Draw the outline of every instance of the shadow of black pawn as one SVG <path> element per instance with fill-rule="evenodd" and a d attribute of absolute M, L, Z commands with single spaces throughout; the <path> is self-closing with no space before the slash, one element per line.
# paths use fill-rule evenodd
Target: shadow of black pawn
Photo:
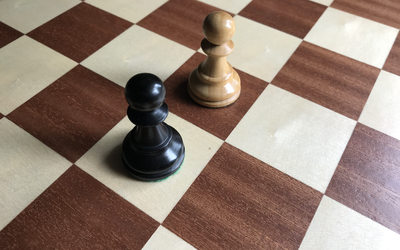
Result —
<path fill-rule="evenodd" d="M 175 129 L 163 122 L 168 115 L 168 105 L 164 102 L 166 91 L 161 79 L 154 75 L 147 73 L 143 73 L 133 76 L 127 83 L 125 89 L 125 96 L 129 105 L 127 113 L 130 121 L 136 125 L 130 133 L 125 137 L 122 147 L 122 159 L 125 166 L 132 175 L 139 180 L 148 181 L 156 181 L 168 177 L 178 170 L 182 163 L 184 158 L 185 152 L 183 141 L 179 133 Z"/>

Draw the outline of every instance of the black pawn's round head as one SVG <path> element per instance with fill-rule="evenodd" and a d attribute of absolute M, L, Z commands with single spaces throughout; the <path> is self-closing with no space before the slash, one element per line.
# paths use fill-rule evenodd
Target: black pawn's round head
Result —
<path fill-rule="evenodd" d="M 149 73 L 143 73 L 133 76 L 127 83 L 125 89 L 125 96 L 128 103 L 131 108 L 136 110 L 143 111 L 150 111 L 155 109 L 161 106 L 164 102 L 166 91 L 161 79 L 154 75 Z"/>

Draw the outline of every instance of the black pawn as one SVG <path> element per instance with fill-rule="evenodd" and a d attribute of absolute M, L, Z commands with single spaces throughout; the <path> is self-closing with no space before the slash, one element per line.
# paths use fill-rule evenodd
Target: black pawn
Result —
<path fill-rule="evenodd" d="M 179 133 L 175 129 L 163 122 L 168 115 L 168 105 L 164 102 L 166 91 L 161 79 L 154 75 L 147 73 L 143 73 L 133 76 L 127 83 L 125 89 L 125 96 L 129 105 L 127 113 L 130 121 L 136 125 L 129 134 L 125 137 L 122 148 L 122 159 L 129 172 L 137 179 L 147 181 L 156 181 L 168 177 L 178 170 L 182 163 L 184 158 L 185 152 L 183 141 Z"/>

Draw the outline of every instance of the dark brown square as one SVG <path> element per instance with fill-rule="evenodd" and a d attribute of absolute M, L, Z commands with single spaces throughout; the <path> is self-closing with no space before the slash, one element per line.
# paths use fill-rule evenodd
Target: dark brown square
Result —
<path fill-rule="evenodd" d="M 330 6 L 346 12 L 350 13 L 372 20 L 400 29 L 400 1 L 396 0 L 335 0 Z"/>
<path fill-rule="evenodd" d="M 275 85 L 339 113 L 357 121 L 380 72 L 378 68 L 371 66 L 303 41 L 301 44 L 271 83 Z"/>
<path fill-rule="evenodd" d="M 132 23 L 92 6 L 83 2 L 51 20 L 27 34 L 29 36 L 77 62 L 81 62 L 93 53 L 120 34 L 128 28 L 133 25 Z"/>
<path fill-rule="evenodd" d="M 183 239 L 199 249 L 298 249 L 322 197 L 321 193 L 251 156 L 226 143 L 225 142 L 162 224 Z"/>
<path fill-rule="evenodd" d="M 377 131 L 359 123 L 356 127 L 325 194 L 360 213 L 397 232 L 400 233 L 400 141 Z"/>
<path fill-rule="evenodd" d="M 204 38 L 202 27 L 203 21 L 208 14 L 219 9 L 216 8 L 198 1 L 176 0 L 170 0 L 145 18 L 138 22 L 138 25 L 143 27 L 163 36 L 188 47 L 194 50 L 199 50 L 201 42 Z"/>
<path fill-rule="evenodd" d="M 5 24 L 1 22 L 0 23 L 0 48 L 4 47 L 6 45 L 15 40 L 23 35 L 24 34 L 20 32 Z"/>
<path fill-rule="evenodd" d="M 165 84 L 167 92 L 166 101 L 172 113 L 176 114 L 186 120 L 224 140 L 226 139 L 255 101 L 266 87 L 268 83 L 236 69 L 241 79 L 241 94 L 237 101 L 231 105 L 223 108 L 213 109 L 201 106 L 191 99 L 187 91 L 187 86 L 189 75 L 200 63 L 206 59 L 206 55 L 196 52 L 193 56 L 165 81 Z"/>
<path fill-rule="evenodd" d="M 79 158 L 126 115 L 126 109 L 128 105 L 125 100 L 123 88 L 80 65 L 78 65 L 66 74 L 15 110 L 7 116 L 8 118 L 73 163 Z"/>
<path fill-rule="evenodd" d="M 72 166 L 57 180 L 0 232 L 0 245 L 8 249 L 141 249 L 158 227 L 159 223 L 112 191 L 76 166 Z"/>
<path fill-rule="evenodd" d="M 399 33 L 390 52 L 386 61 L 383 67 L 383 69 L 387 71 L 400 76 L 400 33 Z"/>
<path fill-rule="evenodd" d="M 238 14 L 240 15 L 279 30 L 303 39 L 314 25 L 327 7 L 317 3 L 306 0 L 253 0 Z"/>

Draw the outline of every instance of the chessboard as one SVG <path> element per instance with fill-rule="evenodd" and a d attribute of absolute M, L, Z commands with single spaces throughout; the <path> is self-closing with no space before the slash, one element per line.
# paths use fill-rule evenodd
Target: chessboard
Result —
<path fill-rule="evenodd" d="M 313 249 L 317 250 L 358 249 L 400 249 L 400 2 L 396 0 L 202 0 L 156 0 L 152 1 L 102 0 L 1 0 L 0 9 L 0 249 Z M 167 179 L 153 182 L 138 181 L 130 176 L 120 159 L 123 139 L 134 126 L 126 116 L 127 104 L 124 94 L 124 86 L 132 76 L 145 72 L 155 74 L 164 82 L 169 115 L 165 122 L 177 130 L 183 138 L 186 154 L 182 167 Z M 191 99 L 187 91 L 188 74 L 207 58 L 200 47 L 203 20 L 209 13 L 222 9 L 234 18 L 236 31 L 232 39 L 236 47 L 226 59 L 240 75 L 242 87 L 239 99 L 227 107 L 214 109 L 200 106 Z"/>

